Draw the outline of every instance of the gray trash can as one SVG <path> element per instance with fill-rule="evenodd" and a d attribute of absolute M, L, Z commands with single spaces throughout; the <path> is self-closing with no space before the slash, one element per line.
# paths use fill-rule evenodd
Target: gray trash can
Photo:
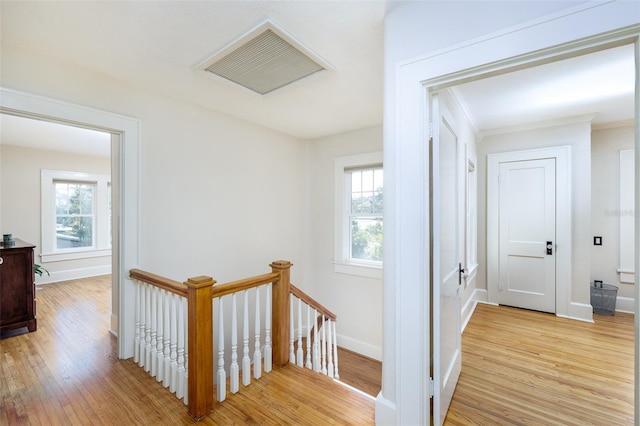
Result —
<path fill-rule="evenodd" d="M 599 282 L 595 282 L 591 284 L 590 300 L 594 313 L 604 315 L 614 315 L 615 311 L 618 287 L 613 285 Z"/>

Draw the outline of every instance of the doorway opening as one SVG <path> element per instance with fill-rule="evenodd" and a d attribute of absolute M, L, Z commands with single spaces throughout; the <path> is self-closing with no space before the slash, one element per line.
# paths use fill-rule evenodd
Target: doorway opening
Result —
<path fill-rule="evenodd" d="M 112 305 L 111 332 L 118 337 L 118 358 L 128 358 L 133 356 L 134 314 L 134 287 L 128 276 L 128 271 L 138 265 L 139 167 L 140 121 L 115 114 L 57 100 L 6 89 L 0 89 L 0 113 L 20 116 L 58 123 L 69 124 L 77 127 L 102 131 L 111 134 L 111 162 L 112 258 Z"/>

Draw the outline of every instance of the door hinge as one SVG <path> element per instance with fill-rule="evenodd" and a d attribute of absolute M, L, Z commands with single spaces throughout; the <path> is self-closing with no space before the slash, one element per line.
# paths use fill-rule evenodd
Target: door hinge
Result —
<path fill-rule="evenodd" d="M 501 184 L 502 178 L 501 180 L 501 175 L 499 172 L 498 177 L 498 184 Z"/>
<path fill-rule="evenodd" d="M 429 380 L 429 398 L 433 398 L 434 396 L 434 382 L 433 378 L 430 377 Z"/>
<path fill-rule="evenodd" d="M 504 289 L 504 284 L 502 283 L 498 283 L 498 287 L 499 291 L 503 291 Z"/>
<path fill-rule="evenodd" d="M 433 137 L 433 126 L 432 122 L 429 122 L 428 127 L 428 131 L 429 139 L 431 140 Z"/>

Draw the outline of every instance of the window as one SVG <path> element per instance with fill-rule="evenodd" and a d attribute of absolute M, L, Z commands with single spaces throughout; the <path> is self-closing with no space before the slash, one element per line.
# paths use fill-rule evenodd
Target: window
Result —
<path fill-rule="evenodd" d="M 383 239 L 383 179 L 382 152 L 375 153 L 337 158 L 335 163 L 336 203 L 335 257 L 334 262 L 336 272 L 382 279 Z"/>
<path fill-rule="evenodd" d="M 107 256 L 111 254 L 110 225 L 110 177 L 107 175 L 48 170 L 41 170 L 42 214 L 42 263 L 91 257 Z"/>
<path fill-rule="evenodd" d="M 56 250 L 81 247 L 94 247 L 94 236 L 95 212 L 94 201 L 95 185 L 91 183 L 82 183 L 59 181 L 54 181 L 55 205 L 55 224 L 56 242 L 55 246 Z"/>

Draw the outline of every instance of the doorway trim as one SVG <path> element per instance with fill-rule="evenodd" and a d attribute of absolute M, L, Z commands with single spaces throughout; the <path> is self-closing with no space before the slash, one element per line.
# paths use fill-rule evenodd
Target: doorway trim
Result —
<path fill-rule="evenodd" d="M 431 325 L 429 321 L 429 268 L 425 261 L 430 255 L 428 245 L 431 235 L 423 224 L 429 220 L 428 197 L 429 154 L 425 147 L 428 140 L 430 106 L 427 101 L 429 92 L 484 76 L 495 75 L 625 44 L 636 44 L 636 100 L 640 100 L 639 87 L 640 25 L 635 14 L 623 13 L 630 8 L 623 2 L 590 3 L 566 10 L 441 49 L 421 50 L 421 56 L 392 63 L 394 53 L 401 56 L 412 51 L 403 47 L 400 39 L 386 38 L 390 54 L 385 67 L 385 74 L 384 151 L 389 204 L 384 213 L 390 224 L 385 230 L 384 311 L 382 389 L 376 400 L 376 422 L 383 424 L 415 423 L 427 424 L 430 414 L 428 372 L 423 361 L 416 366 L 415 359 L 427 359 L 430 352 Z M 636 286 L 636 365 L 640 365 L 638 354 L 640 286 Z M 636 384 L 635 404 L 636 418 L 640 418 L 640 368 L 636 368 L 634 377 Z M 640 123 L 636 106 L 635 115 L 635 146 L 640 150 Z M 412 25 L 424 24 L 431 17 L 426 14 L 413 16 Z M 389 18 L 388 34 L 401 27 L 398 21 Z M 640 165 L 640 151 L 636 153 L 636 163 Z M 636 235 L 636 247 L 640 250 L 640 238 Z M 419 35 L 415 35 L 414 44 L 419 42 Z M 640 225 L 640 216 L 636 216 L 636 223 Z M 605 14 L 611 19 L 602 19 Z"/>
<path fill-rule="evenodd" d="M 556 284 L 555 289 L 556 297 L 555 308 L 557 316 L 573 318 L 592 322 L 589 305 L 587 310 L 581 303 L 571 309 L 572 249 L 572 229 L 571 146 L 560 146 L 547 148 L 524 150 L 502 153 L 489 154 L 487 160 L 487 281 L 488 303 L 499 305 L 499 291 L 498 287 L 499 275 L 499 212 L 498 208 L 499 198 L 499 189 L 498 176 L 500 163 L 533 159 L 554 158 L 556 162 L 556 265 L 555 272 Z"/>
<path fill-rule="evenodd" d="M 30 118 L 97 130 L 112 133 L 112 139 L 112 187 L 118 191 L 113 198 L 114 202 L 112 216 L 114 237 L 112 247 L 112 303 L 111 332 L 118 337 L 118 358 L 128 358 L 133 356 L 134 318 L 134 286 L 128 275 L 129 270 L 138 266 L 139 254 L 139 168 L 140 120 L 84 106 L 0 87 L 0 112 Z"/>

